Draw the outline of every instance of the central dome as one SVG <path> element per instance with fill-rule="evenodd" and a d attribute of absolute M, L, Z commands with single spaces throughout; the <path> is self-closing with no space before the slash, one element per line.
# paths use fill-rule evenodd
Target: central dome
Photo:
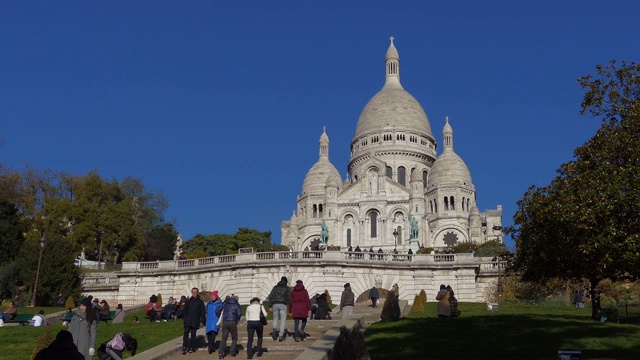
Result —
<path fill-rule="evenodd" d="M 360 115 L 355 134 L 356 138 L 385 129 L 392 128 L 421 134 L 425 136 L 432 137 L 431 127 L 428 119 L 422 107 L 416 99 L 398 84 L 386 84 L 367 104 Z"/>
<path fill-rule="evenodd" d="M 385 58 L 386 70 L 385 85 L 367 104 L 360 115 L 356 130 L 355 140 L 371 133 L 376 133 L 384 129 L 393 129 L 415 133 L 432 138 L 432 134 L 430 124 L 425 112 L 420 104 L 412 95 L 405 91 L 400 83 L 399 64 L 399 55 L 391 37 L 391 43 Z"/>

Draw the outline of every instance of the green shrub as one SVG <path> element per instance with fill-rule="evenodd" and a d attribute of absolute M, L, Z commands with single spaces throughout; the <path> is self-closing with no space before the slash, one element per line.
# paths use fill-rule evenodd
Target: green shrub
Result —
<path fill-rule="evenodd" d="M 327 289 L 326 288 L 325 292 L 327 300 L 328 305 L 329 304 L 332 304 L 331 296 L 330 295 Z"/>
<path fill-rule="evenodd" d="M 350 332 L 344 325 L 340 329 L 340 333 L 331 352 L 330 360 L 342 360 L 346 359 L 353 360 L 367 360 L 371 359 L 365 344 L 364 338 L 360 330 L 357 326 L 352 327 Z"/>
<path fill-rule="evenodd" d="M 401 314 L 400 311 L 398 299 L 392 291 L 387 293 L 381 314 L 380 316 L 383 321 L 395 321 L 399 319 Z"/>
<path fill-rule="evenodd" d="M 419 294 L 418 296 L 420 300 L 420 302 L 425 303 L 427 302 L 427 297 L 426 293 L 424 289 L 422 289 Z"/>
<path fill-rule="evenodd" d="M 72 296 L 70 295 L 67 299 L 65 303 L 65 308 L 67 309 L 71 309 L 75 308 L 75 302 Z"/>
<path fill-rule="evenodd" d="M 416 253 L 417 254 L 431 254 L 432 251 L 434 251 L 434 248 L 430 247 L 426 248 L 422 247 L 424 248 L 420 248 Z"/>
<path fill-rule="evenodd" d="M 424 311 L 424 304 L 421 300 L 420 295 L 419 295 L 417 296 L 416 296 L 412 305 L 411 310 L 410 310 L 412 314 L 422 314 Z"/>
<path fill-rule="evenodd" d="M 451 248 L 457 253 L 470 253 L 475 252 L 478 250 L 478 246 L 476 243 L 470 242 L 464 242 L 456 245 Z"/>

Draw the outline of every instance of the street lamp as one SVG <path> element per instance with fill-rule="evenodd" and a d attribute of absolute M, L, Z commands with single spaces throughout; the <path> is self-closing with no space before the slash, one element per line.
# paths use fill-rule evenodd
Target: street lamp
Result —
<path fill-rule="evenodd" d="M 496 254 L 497 258 L 498 272 L 498 282 L 497 286 L 498 298 L 498 303 L 502 303 L 502 292 L 501 273 L 501 269 L 502 265 L 500 257 L 502 257 L 498 254 Z M 494 232 L 494 236 L 496 236 L 496 241 L 499 241 L 501 232 L 502 230 L 502 226 L 496 225 L 495 224 L 492 228 L 493 232 Z M 496 235 L 496 231 L 499 231 L 498 235 Z"/>
<path fill-rule="evenodd" d="M 38 264 L 35 282 L 34 287 L 34 289 L 31 301 L 31 307 L 35 307 L 36 304 L 37 290 L 39 275 L 40 268 L 41 266 L 42 254 L 44 249 L 46 245 L 47 240 L 44 231 L 43 232 L 41 238 L 39 242 L 40 246 L 40 251 Z"/>
<path fill-rule="evenodd" d="M 394 239 L 394 243 L 396 246 L 398 242 L 397 241 L 398 234 L 397 229 L 394 229 L 393 233 Z"/>

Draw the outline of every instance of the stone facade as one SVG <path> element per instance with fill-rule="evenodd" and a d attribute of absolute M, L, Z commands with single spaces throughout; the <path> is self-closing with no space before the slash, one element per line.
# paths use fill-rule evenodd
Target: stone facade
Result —
<path fill-rule="evenodd" d="M 416 250 L 418 246 L 441 248 L 464 242 L 482 243 L 491 240 L 503 240 L 500 235 L 502 207 L 480 213 L 476 204 L 476 190 L 466 164 L 455 152 L 453 146 L 453 130 L 447 117 L 443 130 L 443 152 L 437 157 L 437 145 L 427 116 L 419 102 L 403 88 L 400 82 L 400 60 L 392 37 L 385 61 L 386 74 L 384 87 L 370 100 L 361 113 L 351 145 L 351 156 L 347 166 L 348 174 L 346 179 L 342 180 L 338 171 L 329 159 L 329 137 L 324 129 L 319 141 L 319 159 L 308 172 L 303 182 L 302 192 L 297 199 L 297 208 L 290 219 L 281 223 L 281 243 L 295 250 L 312 249 L 320 243 L 322 223 L 330 230 L 327 245 L 345 248 L 358 246 L 362 249 L 407 250 L 411 247 Z M 410 244 L 411 220 L 417 220 L 418 233 Z"/>
<path fill-rule="evenodd" d="M 82 283 L 85 294 L 107 300 L 111 304 L 121 303 L 130 306 L 145 304 L 152 294 L 162 294 L 164 300 L 171 296 L 188 295 L 193 286 L 205 291 L 217 290 L 224 295 L 237 294 L 243 304 L 253 297 L 265 299 L 282 276 L 286 276 L 291 286 L 298 279 L 302 280 L 310 294 L 321 293 L 327 290 L 334 302 L 339 301 L 345 283 L 349 282 L 357 298 L 374 286 L 383 289 L 390 289 L 396 282 L 400 288 L 400 299 L 411 303 L 421 290 L 426 290 L 428 301 L 432 301 L 441 284 L 452 285 L 460 302 L 485 302 L 484 289 L 488 286 L 495 286 L 503 264 L 497 263 L 490 258 L 477 258 L 470 254 L 444 255 L 401 255 L 387 254 L 357 257 L 353 254 L 336 251 L 304 252 L 288 252 L 277 252 L 239 254 L 187 260 L 129 263 L 123 263 L 122 270 L 110 274 L 100 273 L 89 273 L 82 276 Z"/>

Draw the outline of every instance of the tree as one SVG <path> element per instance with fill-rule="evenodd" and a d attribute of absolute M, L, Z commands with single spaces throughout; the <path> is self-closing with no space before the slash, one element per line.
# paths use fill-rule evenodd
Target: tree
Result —
<path fill-rule="evenodd" d="M 594 136 L 574 151 L 574 160 L 561 165 L 550 184 L 542 187 L 531 186 L 518 203 L 518 209 L 514 217 L 514 225 L 507 230 L 516 241 L 516 255 L 512 262 L 514 269 L 521 271 L 524 280 L 542 281 L 554 277 L 566 279 L 589 279 L 592 292 L 596 291 L 598 281 L 607 278 L 639 277 L 640 273 L 640 181 L 640 83 L 640 64 L 623 62 L 620 67 L 613 61 L 607 66 L 596 66 L 596 77 L 586 76 L 577 80 L 586 91 L 583 101 L 581 115 L 602 116 L 602 123 Z M 597 317 L 594 306 L 593 318 Z"/>
<path fill-rule="evenodd" d="M 145 233 L 144 237 L 147 245 L 145 253 L 145 261 L 162 260 L 173 260 L 178 233 L 172 224 L 166 223 L 156 227 L 152 230 Z"/>
<path fill-rule="evenodd" d="M 18 253 L 24 240 L 23 232 L 24 232 L 20 219 L 19 209 L 14 204 L 6 202 L 0 202 L 0 264 L 5 264 L 13 260 Z"/>

